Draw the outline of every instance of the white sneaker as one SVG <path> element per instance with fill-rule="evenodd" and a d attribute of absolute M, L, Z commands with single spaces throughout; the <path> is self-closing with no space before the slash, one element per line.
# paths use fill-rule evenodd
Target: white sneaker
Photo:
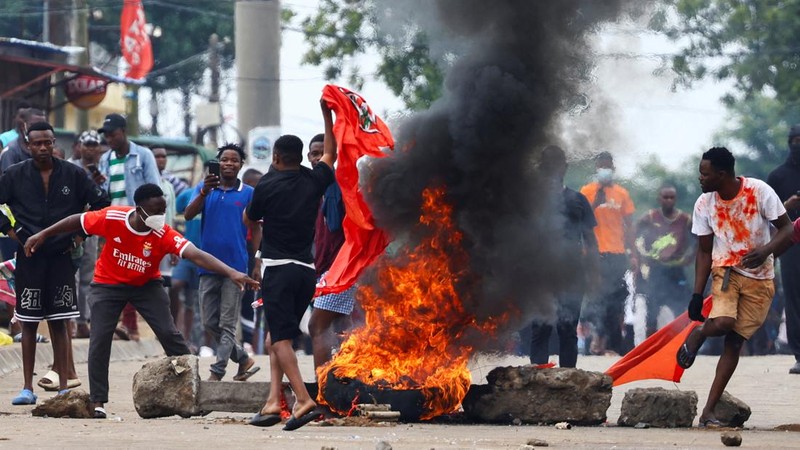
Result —
<path fill-rule="evenodd" d="M 198 352 L 198 356 L 201 357 L 211 357 L 215 356 L 213 349 L 207 346 L 201 346 Z"/>

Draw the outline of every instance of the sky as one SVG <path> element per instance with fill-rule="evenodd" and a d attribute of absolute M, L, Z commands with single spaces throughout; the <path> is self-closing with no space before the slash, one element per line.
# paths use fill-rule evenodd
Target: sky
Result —
<path fill-rule="evenodd" d="M 655 154 L 668 167 L 675 169 L 684 164 L 694 164 L 702 151 L 714 145 L 713 136 L 724 125 L 726 113 L 719 100 L 730 85 L 709 81 L 697 83 L 690 89 L 684 88 L 673 89 L 669 69 L 655 73 L 663 65 L 661 57 L 676 53 L 679 49 L 677 45 L 635 23 L 611 24 L 597 36 L 595 47 L 598 55 L 594 86 L 589 93 L 591 105 L 584 118 L 578 117 L 577 121 L 599 115 L 615 138 L 580 144 L 590 148 L 565 148 L 569 153 L 585 155 L 607 150 L 614 154 L 618 171 L 625 176 L 635 176 L 636 164 Z M 296 31 L 284 30 L 282 37 L 281 60 L 281 132 L 298 135 L 305 141 L 323 130 L 318 102 L 322 87 L 327 83 L 320 67 L 301 64 L 302 55 L 307 49 L 303 34 Z M 364 55 L 355 60 L 366 80 L 361 93 L 375 111 L 391 125 L 403 110 L 403 103 L 380 81 L 369 75 L 374 72 L 378 59 L 377 55 Z M 236 126 L 236 105 L 235 74 L 226 75 L 230 89 L 222 89 L 223 116 Z M 296 12 L 295 27 L 306 17 L 314 13 L 318 0 L 289 0 L 281 3 Z M 182 131 L 180 114 L 169 113 L 161 119 L 167 123 L 161 130 Z M 143 95 L 140 115 L 143 126 L 149 123 L 149 106 L 147 96 Z M 348 87 L 345 80 L 333 81 Z M 176 95 L 170 102 L 180 103 Z M 202 99 L 198 97 L 193 103 L 198 104 Z"/>
<path fill-rule="evenodd" d="M 622 174 L 633 175 L 637 163 L 654 153 L 667 166 L 674 169 L 688 162 L 713 145 L 713 136 L 724 124 L 726 113 L 719 100 L 730 85 L 706 81 L 698 83 L 690 89 L 684 88 L 673 90 L 669 70 L 658 76 L 654 72 L 663 65 L 659 56 L 677 53 L 679 47 L 664 37 L 646 31 L 642 25 L 628 23 L 609 26 L 597 39 L 598 66 L 596 70 L 596 87 L 601 95 L 592 100 L 605 115 L 610 110 L 609 126 L 616 129 L 617 137 L 610 148 L 573 149 L 583 154 L 607 150 L 615 155 L 618 169 Z M 307 48 L 301 33 L 285 31 L 283 35 L 282 60 L 282 124 L 284 131 L 307 138 L 323 129 L 317 106 L 320 91 L 325 82 L 320 68 L 300 64 L 300 57 Z M 369 77 L 361 93 L 375 110 L 391 123 L 391 118 L 403 109 L 403 103 L 378 80 Z M 291 0 L 283 3 L 298 12 L 298 18 L 313 14 L 317 0 Z M 364 74 L 373 72 L 378 58 L 373 54 L 357 59 Z M 627 55 L 622 57 L 611 57 L 618 54 Z"/>

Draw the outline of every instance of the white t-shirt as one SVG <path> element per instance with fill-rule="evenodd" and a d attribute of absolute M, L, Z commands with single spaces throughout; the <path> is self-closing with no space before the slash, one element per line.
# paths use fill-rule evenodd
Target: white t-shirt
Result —
<path fill-rule="evenodd" d="M 752 178 L 738 177 L 742 181 L 740 190 L 736 197 L 728 201 L 721 199 L 717 192 L 706 193 L 701 195 L 696 202 L 693 213 L 692 233 L 699 236 L 714 235 L 712 255 L 712 267 L 730 267 L 740 274 L 757 279 L 774 279 L 774 259 L 771 254 L 762 265 L 754 269 L 746 269 L 741 264 L 742 257 L 752 250 L 768 243 L 771 238 L 770 230 L 771 222 L 787 212 L 774 190 L 763 181 Z"/>

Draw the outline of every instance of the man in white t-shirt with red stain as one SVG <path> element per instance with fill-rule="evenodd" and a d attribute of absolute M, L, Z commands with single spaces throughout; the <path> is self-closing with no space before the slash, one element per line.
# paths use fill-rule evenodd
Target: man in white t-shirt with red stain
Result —
<path fill-rule="evenodd" d="M 689 318 L 705 323 L 694 329 L 677 353 L 677 363 L 684 368 L 690 367 L 705 339 L 714 336 L 725 336 L 724 350 L 719 360 L 707 401 L 699 419 L 700 427 L 711 427 L 721 425 L 714 414 L 714 409 L 737 366 L 742 345 L 763 323 L 769 311 L 774 293 L 774 253 L 779 253 L 792 231 L 791 223 L 777 194 L 764 182 L 755 178 L 736 177 L 734 172 L 735 158 L 725 147 L 713 147 L 703 154 L 699 169 L 699 180 L 703 193 L 696 202 L 693 214 L 692 232 L 698 236 L 699 247 L 696 258 L 694 294 L 688 308 Z M 702 315 L 703 294 L 709 275 L 712 279 L 713 306 L 706 320 Z M 778 231 L 773 237 L 770 229 L 772 224 Z"/>

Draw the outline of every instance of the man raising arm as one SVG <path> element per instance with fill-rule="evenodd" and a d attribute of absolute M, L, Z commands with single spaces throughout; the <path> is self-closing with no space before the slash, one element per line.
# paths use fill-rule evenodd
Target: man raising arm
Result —
<path fill-rule="evenodd" d="M 153 330 L 167 356 L 190 354 L 182 335 L 175 327 L 169 308 L 169 302 L 159 270 L 159 263 L 166 254 L 174 254 L 191 260 L 199 266 L 228 277 L 242 289 L 245 285 L 258 289 L 259 283 L 227 266 L 209 254 L 198 249 L 181 235 L 165 224 L 166 203 L 161 188 L 154 184 L 144 184 L 135 191 L 134 198 L 136 206 L 113 206 L 97 211 L 72 215 L 54 224 L 29 238 L 24 247 L 26 255 L 33 255 L 50 236 L 82 230 L 87 233 L 106 237 L 106 243 L 99 258 L 92 285 L 93 304 L 91 314 L 93 318 L 89 354 L 90 397 L 94 407 L 94 418 L 106 418 L 106 412 L 103 406 L 108 400 L 108 367 L 113 333 L 122 308 L 130 302 Z"/>
<path fill-rule="evenodd" d="M 306 424 L 319 415 L 302 379 L 295 354 L 292 348 L 292 339 L 300 334 L 299 323 L 315 292 L 316 279 L 312 253 L 315 224 L 321 197 L 329 185 L 334 182 L 333 164 L 336 158 L 336 146 L 332 134 L 332 114 L 325 101 L 321 102 L 326 131 L 323 157 L 313 170 L 301 166 L 303 143 L 298 137 L 286 134 L 275 141 L 272 164 L 267 174 L 259 181 L 247 210 L 245 220 L 252 223 L 263 219 L 261 250 L 262 263 L 265 267 L 262 294 L 271 341 L 270 354 L 271 385 L 266 403 L 250 423 L 257 426 L 271 426 L 280 422 L 281 380 L 285 374 L 288 378 L 297 400 L 284 430 L 294 430 Z"/>

